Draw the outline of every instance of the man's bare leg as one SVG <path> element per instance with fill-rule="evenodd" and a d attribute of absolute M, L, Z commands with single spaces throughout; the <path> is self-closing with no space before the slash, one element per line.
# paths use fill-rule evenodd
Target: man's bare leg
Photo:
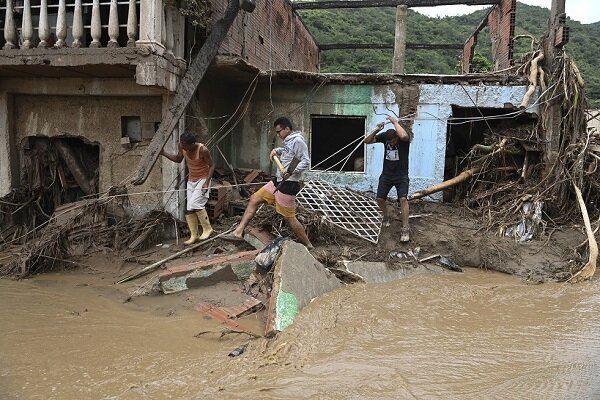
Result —
<path fill-rule="evenodd" d="M 255 214 L 258 208 L 262 204 L 266 201 L 261 197 L 255 194 L 251 196 L 243 216 L 238 226 L 232 233 L 232 235 L 238 238 L 243 238 L 245 229 L 248 224 Z"/>
<path fill-rule="evenodd" d="M 292 230 L 298 240 L 310 250 L 313 246 L 308 237 L 304 228 L 300 222 L 299 222 L 295 216 L 290 218 L 285 218 L 288 224 Z"/>
<path fill-rule="evenodd" d="M 384 226 L 388 226 L 390 225 L 388 213 L 387 200 L 381 198 L 377 198 L 376 200 L 379 207 L 383 214 L 383 224 Z"/>
<path fill-rule="evenodd" d="M 402 197 L 400 200 L 400 204 L 402 215 L 401 214 L 402 223 L 402 227 L 400 235 L 400 242 L 407 242 L 410 240 L 409 223 L 409 206 L 408 201 L 406 197 Z"/>
<path fill-rule="evenodd" d="M 406 197 L 402 197 L 400 200 L 401 214 L 402 212 L 401 218 L 403 227 L 407 227 L 409 224 L 409 205 L 408 201 Z"/>

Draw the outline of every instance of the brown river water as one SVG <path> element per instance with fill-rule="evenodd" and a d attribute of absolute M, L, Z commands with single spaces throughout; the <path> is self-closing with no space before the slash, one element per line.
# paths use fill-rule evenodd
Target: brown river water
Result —
<path fill-rule="evenodd" d="M 0 398 L 47 399 L 206 399 L 307 399 L 393 399 L 416 398 L 473 399 L 516 398 L 539 399 L 600 399 L 600 281 L 573 286 L 560 284 L 526 285 L 510 276 L 469 269 L 464 274 L 418 275 L 383 285 L 352 285 L 321 297 L 305 308 L 292 326 L 273 340 L 259 339 L 251 341 L 248 351 L 238 358 L 227 358 L 227 352 L 249 340 L 247 336 L 235 334 L 219 338 L 220 326 L 200 316 L 189 307 L 168 313 L 158 305 L 166 299 L 158 296 L 125 304 L 109 283 L 85 286 L 84 277 L 73 273 L 50 274 L 19 282 L 0 279 Z"/>

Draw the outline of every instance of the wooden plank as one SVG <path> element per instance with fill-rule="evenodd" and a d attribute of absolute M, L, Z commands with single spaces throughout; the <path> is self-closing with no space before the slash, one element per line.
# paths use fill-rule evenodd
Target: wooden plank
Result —
<path fill-rule="evenodd" d="M 499 3 L 499 0 L 317 0 L 315 1 L 304 1 L 292 3 L 295 10 L 322 9 L 356 8 L 379 7 L 395 7 L 401 5 L 405 5 L 410 8 L 413 7 L 425 7 L 449 5 L 494 5 Z"/>
<path fill-rule="evenodd" d="M 250 312 L 258 310 L 261 305 L 262 307 L 262 302 L 253 297 L 250 297 L 245 301 L 241 304 L 235 306 L 225 307 L 220 308 L 227 313 L 231 318 L 238 318 L 243 315 Z"/>
<path fill-rule="evenodd" d="M 203 78 L 211 62 L 217 53 L 239 11 L 239 0 L 230 0 L 224 16 L 214 24 L 206 41 L 194 59 L 178 86 L 177 91 L 166 115 L 138 165 L 136 177 L 132 182 L 135 186 L 145 182 L 150 172 L 157 160 L 160 152 L 177 126 L 196 90 Z"/>
<path fill-rule="evenodd" d="M 233 331 L 241 333 L 246 333 L 252 336 L 259 336 L 248 328 L 232 320 L 227 313 L 218 307 L 208 303 L 200 303 L 196 306 L 198 311 L 207 315 L 217 320 L 221 323 L 226 326 Z"/>

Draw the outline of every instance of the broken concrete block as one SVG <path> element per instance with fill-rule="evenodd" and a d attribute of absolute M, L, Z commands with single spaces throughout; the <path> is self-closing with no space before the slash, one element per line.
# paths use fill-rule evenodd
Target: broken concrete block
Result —
<path fill-rule="evenodd" d="M 275 263 L 274 270 L 274 279 L 271 294 L 265 335 L 269 336 L 291 325 L 299 311 L 317 297 L 342 286 L 341 282 L 326 268 L 313 257 L 303 245 L 290 240 L 283 243 L 280 254 Z"/>
<path fill-rule="evenodd" d="M 259 251 L 254 250 L 239 253 L 224 255 L 202 260 L 189 262 L 181 262 L 170 266 L 164 271 L 159 274 L 159 281 L 161 289 L 165 294 L 173 293 L 192 288 L 210 285 L 220 281 L 226 281 L 243 280 L 247 279 L 255 268 L 254 259 Z"/>

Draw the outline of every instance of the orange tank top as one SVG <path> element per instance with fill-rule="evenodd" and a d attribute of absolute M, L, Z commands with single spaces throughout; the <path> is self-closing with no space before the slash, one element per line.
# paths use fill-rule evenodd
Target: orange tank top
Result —
<path fill-rule="evenodd" d="M 192 154 L 193 158 L 183 149 L 183 154 L 185 158 L 189 174 L 187 179 L 191 182 L 195 182 L 201 179 L 207 179 L 210 167 L 207 162 L 199 157 L 199 146 L 198 149 Z"/>

